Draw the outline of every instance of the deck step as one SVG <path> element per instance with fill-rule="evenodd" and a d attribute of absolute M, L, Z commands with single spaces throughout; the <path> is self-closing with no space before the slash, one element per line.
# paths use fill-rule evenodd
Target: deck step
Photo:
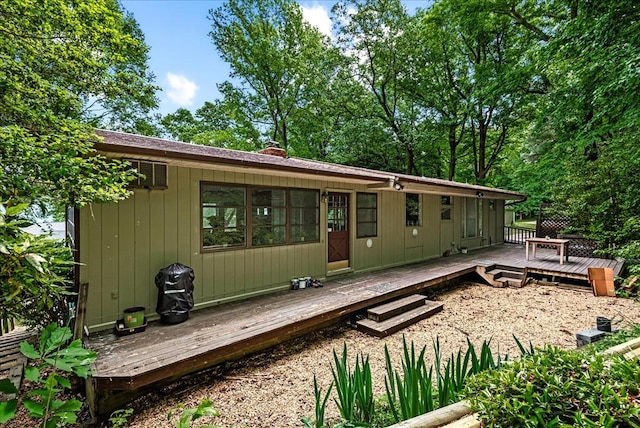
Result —
<path fill-rule="evenodd" d="M 388 319 L 381 322 L 377 322 L 370 319 L 364 319 L 357 322 L 357 328 L 364 332 L 377 337 L 385 337 L 406 327 L 430 316 L 442 310 L 444 303 L 426 300 L 424 305 L 417 307 Z"/>
<path fill-rule="evenodd" d="M 498 265 L 493 265 L 489 271 L 485 271 L 485 273 L 490 276 L 492 285 L 496 287 L 521 287 L 524 273 L 523 268 L 514 267 L 510 267 Z"/>
<path fill-rule="evenodd" d="M 496 271 L 492 271 L 488 273 L 492 275 L 493 275 L 494 279 L 503 278 L 522 279 L 523 274 L 522 272 L 518 272 L 507 270 L 500 270 Z"/>
<path fill-rule="evenodd" d="M 521 280 L 507 277 L 503 277 L 495 279 L 494 278 L 494 282 L 500 285 L 495 285 L 498 287 L 520 287 L 521 285 Z"/>
<path fill-rule="evenodd" d="M 367 313 L 367 317 L 372 320 L 379 322 L 386 320 L 414 308 L 425 305 L 426 296 L 418 294 L 414 294 L 409 296 L 387 303 L 368 309 Z"/>

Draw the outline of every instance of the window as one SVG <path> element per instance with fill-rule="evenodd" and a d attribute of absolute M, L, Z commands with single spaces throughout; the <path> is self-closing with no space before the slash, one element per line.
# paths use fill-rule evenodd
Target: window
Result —
<path fill-rule="evenodd" d="M 290 190 L 291 200 L 290 213 L 291 211 L 290 242 L 319 241 L 319 228 L 320 220 L 319 211 L 320 205 L 319 192 L 314 190 Z"/>
<path fill-rule="evenodd" d="M 441 220 L 452 220 L 452 197 L 450 196 L 441 196 Z"/>
<path fill-rule="evenodd" d="M 471 198 L 465 198 L 463 206 L 463 221 L 462 226 L 463 238 L 473 238 L 478 236 L 478 200 Z"/>
<path fill-rule="evenodd" d="M 202 247 L 217 248 L 245 246 L 246 242 L 246 189 L 241 187 L 214 185 L 203 185 L 201 189 L 202 213 Z"/>
<path fill-rule="evenodd" d="M 421 199 L 419 194 L 406 193 L 406 226 L 417 226 L 421 225 Z"/>
<path fill-rule="evenodd" d="M 272 189 L 256 188 L 251 190 L 251 233 L 252 237 L 251 246 L 257 246 L 281 244 L 286 242 L 286 191 L 282 189 Z"/>
<path fill-rule="evenodd" d="M 168 188 L 167 177 L 167 164 L 155 162 L 142 161 L 131 159 L 122 159 L 132 164 L 131 167 L 143 175 L 137 178 L 129 184 L 129 188 L 163 189 Z"/>
<path fill-rule="evenodd" d="M 377 236 L 377 194 L 373 193 L 357 193 L 356 204 L 357 215 L 356 216 L 356 232 L 357 238 L 372 237 Z"/>
<path fill-rule="evenodd" d="M 201 183 L 202 220 L 202 249 L 219 249 L 231 247 L 256 247 L 303 242 L 319 242 L 320 206 L 319 190 L 251 187 L 205 183 Z"/>

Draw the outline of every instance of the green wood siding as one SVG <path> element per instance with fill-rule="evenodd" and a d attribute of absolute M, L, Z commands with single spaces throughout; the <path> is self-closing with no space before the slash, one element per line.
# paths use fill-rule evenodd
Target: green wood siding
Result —
<path fill-rule="evenodd" d="M 320 204 L 320 242 L 281 246 L 201 252 L 200 181 L 309 189 L 350 193 L 350 268 L 354 271 L 373 270 L 441 256 L 452 240 L 472 248 L 480 245 L 480 240 L 460 243 L 461 198 L 453 198 L 453 220 L 449 222 L 451 238 L 446 235 L 440 217 L 440 195 L 422 195 L 422 226 L 405 226 L 405 193 L 393 191 L 378 191 L 377 237 L 356 239 L 356 192 L 373 192 L 363 185 L 173 166 L 168 166 L 168 188 L 164 190 L 136 189 L 132 197 L 117 204 L 96 204 L 81 210 L 80 228 L 81 250 L 81 281 L 89 283 L 87 324 L 93 330 L 111 327 L 124 309 L 134 306 L 146 306 L 148 316 L 154 316 L 157 294 L 154 278 L 160 269 L 174 262 L 180 262 L 193 268 L 195 272 L 194 300 L 197 308 L 288 287 L 290 279 L 302 276 L 324 278 L 327 274 L 326 223 L 326 202 Z M 503 201 L 496 201 L 495 210 L 488 210 L 488 202 L 483 204 L 485 229 L 489 226 L 489 216 L 495 214 L 496 240 L 502 242 Z M 419 232 L 415 238 L 412 233 L 414 228 Z"/>

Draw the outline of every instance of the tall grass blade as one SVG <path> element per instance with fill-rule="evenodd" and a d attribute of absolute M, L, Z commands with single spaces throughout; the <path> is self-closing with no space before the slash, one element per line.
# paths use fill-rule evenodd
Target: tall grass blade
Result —
<path fill-rule="evenodd" d="M 332 382 L 323 397 L 322 394 L 322 390 L 318 386 L 316 377 L 314 373 L 314 385 L 315 407 L 315 419 L 312 425 L 307 419 L 303 419 L 302 421 L 305 427 L 314 428 L 325 428 L 324 418 L 326 407 L 327 402 L 330 396 L 331 391 L 333 387 L 333 382 Z"/>
<path fill-rule="evenodd" d="M 526 349 L 515 335 L 512 335 L 520 351 L 522 357 L 523 356 L 531 356 L 535 354 L 535 350 L 531 341 L 529 341 L 529 349 Z"/>
<path fill-rule="evenodd" d="M 352 376 L 348 366 L 347 351 L 347 346 L 345 341 L 343 348 L 342 356 L 339 359 L 335 349 L 333 350 L 334 364 L 332 368 L 332 373 L 338 398 L 334 400 L 338 408 L 340 414 L 343 419 L 349 422 L 354 421 L 355 393 Z"/>
<path fill-rule="evenodd" d="M 353 384 L 355 392 L 355 406 L 357 411 L 356 420 L 367 424 L 372 421 L 374 414 L 374 397 L 373 392 L 371 371 L 369 362 L 369 358 L 362 354 L 356 358 L 356 363 L 353 375 Z M 362 363 L 360 366 L 360 360 Z"/>

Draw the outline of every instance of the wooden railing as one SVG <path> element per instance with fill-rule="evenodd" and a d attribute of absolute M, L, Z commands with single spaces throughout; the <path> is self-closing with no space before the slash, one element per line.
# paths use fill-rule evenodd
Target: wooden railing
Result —
<path fill-rule="evenodd" d="M 532 229 L 510 226 L 504 226 L 504 243 L 524 244 L 526 239 L 536 237 L 536 230 Z"/>
<path fill-rule="evenodd" d="M 15 328 L 15 320 L 12 318 L 7 317 L 7 316 L 2 313 L 0 313 L 0 336 L 1 336 L 10 332 L 14 330 Z"/>

